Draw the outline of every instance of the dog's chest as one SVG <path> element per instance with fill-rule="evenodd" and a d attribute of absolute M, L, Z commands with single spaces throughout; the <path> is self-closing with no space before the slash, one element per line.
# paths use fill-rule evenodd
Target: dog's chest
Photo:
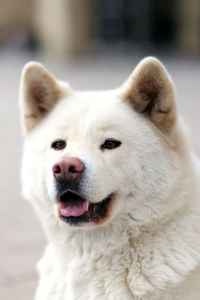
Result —
<path fill-rule="evenodd" d="M 111 256 L 105 255 L 104 256 L 96 254 L 91 255 L 73 256 L 74 252 L 71 252 L 66 260 L 55 260 L 55 254 L 44 257 L 42 269 L 40 269 L 43 280 L 42 289 L 39 291 L 37 300 L 98 300 L 132 300 L 136 299 L 145 300 L 166 300 L 179 299 L 184 300 L 189 299 L 187 295 L 191 295 L 191 300 L 198 300 L 199 294 L 198 284 L 200 276 L 199 270 L 196 270 L 195 274 L 188 274 L 187 279 L 174 286 L 174 278 L 175 274 L 170 273 L 170 279 L 173 279 L 171 283 L 168 279 L 162 287 L 163 282 L 159 280 L 155 281 L 154 278 L 161 278 L 159 270 L 167 267 L 169 268 L 169 264 L 163 264 L 160 260 L 158 265 L 159 271 L 155 267 L 155 263 L 151 264 L 148 269 L 154 276 L 149 276 L 141 266 L 140 262 L 144 264 L 144 260 L 140 261 L 139 257 L 132 255 L 132 262 L 129 255 L 117 255 L 116 253 Z M 142 251 L 139 252 L 142 256 Z"/>
<path fill-rule="evenodd" d="M 118 263 L 114 264 L 108 258 L 107 260 L 98 258 L 94 261 L 89 261 L 89 258 L 85 259 L 79 260 L 74 260 L 68 263 L 67 269 L 65 273 L 65 292 L 64 299 L 69 300 L 83 300 L 87 299 L 90 300 L 121 299 L 125 299 L 129 300 L 133 299 L 130 293 L 126 280 L 127 273 L 127 269 Z"/>

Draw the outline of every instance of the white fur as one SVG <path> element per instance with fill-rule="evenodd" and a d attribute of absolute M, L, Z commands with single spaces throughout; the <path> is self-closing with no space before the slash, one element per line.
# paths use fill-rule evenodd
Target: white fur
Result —
<path fill-rule="evenodd" d="M 182 121 L 178 118 L 171 134 L 165 134 L 152 123 L 152 121 L 135 111 L 128 102 L 122 101 L 117 90 L 105 92 L 72 92 L 61 100 L 41 122 L 26 136 L 24 152 L 22 174 L 23 190 L 25 197 L 31 200 L 40 218 L 48 240 L 47 249 L 39 265 L 40 282 L 35 300 L 160 300 L 200 300 L 200 294 L 200 166 L 199 162 L 189 147 Z M 82 183 L 82 190 L 86 198 L 92 202 L 99 202 L 111 193 L 115 193 L 115 204 L 109 218 L 100 227 L 92 224 L 79 227 L 72 227 L 60 221 L 57 215 L 55 187 L 51 167 L 59 156 L 74 156 L 83 161 L 86 167 L 86 174 Z M 102 152 L 99 147 L 106 139 L 113 137 L 123 142 L 119 148 Z M 61 151 L 55 151 L 50 148 L 52 141 L 57 138 L 67 139 L 67 147 Z"/>

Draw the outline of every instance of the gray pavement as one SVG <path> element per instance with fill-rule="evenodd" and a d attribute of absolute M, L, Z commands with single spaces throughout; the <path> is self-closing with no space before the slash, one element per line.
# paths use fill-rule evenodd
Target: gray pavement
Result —
<path fill-rule="evenodd" d="M 123 82 L 132 70 L 139 58 L 120 56 L 103 56 L 93 57 L 71 61 L 64 61 L 53 58 L 41 56 L 36 57 L 23 53 L 18 53 L 5 51 L 0 53 L 0 99 L 1 103 L 0 116 L 0 144 L 1 162 L 0 167 L 1 171 L 0 186 L 0 236 L 1 240 L 0 245 L 0 299 L 5 300 L 11 300 L 15 299 L 26 300 L 33 299 L 37 283 L 37 274 L 34 268 L 42 254 L 45 244 L 45 238 L 37 218 L 28 202 L 22 199 L 21 195 L 20 180 L 20 164 L 22 149 L 22 140 L 20 131 L 18 101 L 18 88 L 21 69 L 25 62 L 35 59 L 44 63 L 50 70 L 54 74 L 60 79 L 67 80 L 75 87 L 81 89 L 94 89 L 113 88 Z M 199 136 L 200 124 L 199 116 L 200 110 L 200 59 L 185 59 L 178 57 L 163 57 L 162 61 L 165 63 L 176 85 L 178 107 L 189 127 L 189 135 L 193 146 L 196 152 L 200 155 L 200 140 Z"/>

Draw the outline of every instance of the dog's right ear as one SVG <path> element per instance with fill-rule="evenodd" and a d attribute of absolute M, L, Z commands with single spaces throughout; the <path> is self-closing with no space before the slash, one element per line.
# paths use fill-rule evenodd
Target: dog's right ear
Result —
<path fill-rule="evenodd" d="M 41 64 L 34 62 L 28 62 L 25 66 L 22 72 L 20 91 L 20 102 L 22 114 L 22 120 L 25 133 L 30 132 L 42 119 L 54 106 L 61 97 L 63 92 L 61 87 L 57 81 L 49 73 Z"/>

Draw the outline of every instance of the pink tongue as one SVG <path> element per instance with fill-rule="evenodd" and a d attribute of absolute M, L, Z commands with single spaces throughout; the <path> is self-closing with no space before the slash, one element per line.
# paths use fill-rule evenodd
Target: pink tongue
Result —
<path fill-rule="evenodd" d="M 76 203 L 73 203 L 64 201 L 60 201 L 60 210 L 61 214 L 65 217 L 73 216 L 75 217 L 80 216 L 86 212 L 87 206 L 87 200 Z"/>

